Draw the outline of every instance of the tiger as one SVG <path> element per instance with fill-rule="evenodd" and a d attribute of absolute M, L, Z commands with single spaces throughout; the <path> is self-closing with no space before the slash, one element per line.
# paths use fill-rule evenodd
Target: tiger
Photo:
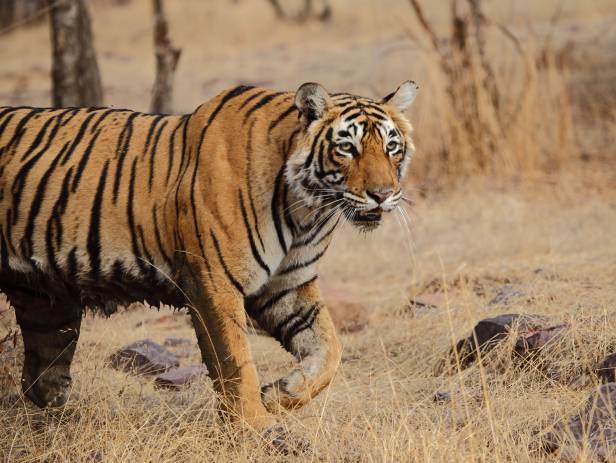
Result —
<path fill-rule="evenodd" d="M 409 80 L 380 100 L 345 93 L 328 93 L 319 83 L 303 83 L 295 93 L 242 85 L 226 90 L 185 115 L 150 114 L 115 108 L 60 108 L 0 107 L 0 288 L 14 309 L 23 340 L 25 354 L 21 382 L 24 395 L 39 407 L 59 407 L 67 402 L 72 384 L 70 369 L 86 308 L 108 314 L 134 302 L 189 308 L 202 358 L 214 384 L 221 414 L 264 432 L 279 425 L 278 411 L 302 407 L 331 383 L 341 358 L 342 346 L 319 290 L 317 266 L 342 222 L 349 222 L 365 233 L 378 228 L 384 214 L 401 205 L 403 179 L 415 150 L 411 125 L 404 113 L 414 99 L 419 86 Z M 251 319 L 298 359 L 289 373 L 274 382 L 260 384 L 247 339 Z"/>

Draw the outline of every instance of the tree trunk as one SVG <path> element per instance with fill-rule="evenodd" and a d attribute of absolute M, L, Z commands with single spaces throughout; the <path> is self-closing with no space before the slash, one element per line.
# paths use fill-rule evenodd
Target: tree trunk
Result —
<path fill-rule="evenodd" d="M 155 19 L 154 42 L 156 58 L 156 77 L 152 92 L 151 111 L 155 113 L 171 113 L 173 110 L 173 80 L 175 71 L 181 54 L 181 50 L 173 47 L 170 41 L 168 31 L 168 24 L 163 9 L 162 0 L 153 0 L 153 4 Z"/>
<path fill-rule="evenodd" d="M 100 106 L 103 100 L 102 86 L 92 38 L 89 14 L 83 0 L 48 0 L 51 7 L 51 25 L 53 64 L 52 72 L 53 88 L 53 105 L 57 107 Z"/>

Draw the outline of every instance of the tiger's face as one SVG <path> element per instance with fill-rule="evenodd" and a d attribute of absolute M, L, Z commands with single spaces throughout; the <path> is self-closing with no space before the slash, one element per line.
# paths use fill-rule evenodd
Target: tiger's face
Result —
<path fill-rule="evenodd" d="M 415 83 L 407 81 L 394 92 L 378 102 L 370 99 L 346 94 L 329 95 L 320 85 L 311 83 L 302 85 L 297 91 L 295 103 L 300 113 L 303 134 L 294 153 L 289 160 L 288 175 L 291 184 L 303 199 L 312 206 L 324 207 L 328 204 L 344 213 L 345 217 L 355 225 L 364 230 L 375 229 L 381 222 L 383 212 L 394 210 L 403 197 L 401 182 L 415 148 L 411 138 L 412 127 L 403 114 L 414 98 L 418 88 Z"/>

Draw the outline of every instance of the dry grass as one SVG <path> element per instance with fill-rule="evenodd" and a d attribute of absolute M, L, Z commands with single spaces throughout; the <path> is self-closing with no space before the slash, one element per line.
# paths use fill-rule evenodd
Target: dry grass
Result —
<path fill-rule="evenodd" d="M 498 125 L 497 150 L 475 150 L 478 140 L 466 139 L 447 92 L 451 84 L 442 71 L 438 56 L 426 41 L 406 0 L 335 0 L 332 24 L 279 24 L 263 2 L 245 0 L 237 2 L 168 1 L 172 36 L 183 52 L 176 81 L 177 111 L 187 112 L 218 91 L 241 82 L 291 89 L 308 80 L 318 80 L 332 90 L 345 90 L 374 96 L 383 95 L 409 76 L 420 83 L 423 91 L 409 114 L 416 128 L 418 151 L 409 188 L 418 203 L 410 209 L 410 231 L 400 217 L 391 217 L 382 229 L 370 236 L 357 235 L 349 226 L 340 233 L 322 265 L 322 280 L 362 297 L 371 309 L 370 327 L 360 333 L 343 336 L 344 358 L 334 384 L 304 409 L 281 417 L 292 432 L 310 440 L 316 452 L 300 458 L 333 461 L 554 461 L 536 450 L 537 435 L 559 417 L 569 415 L 584 401 L 595 380 L 589 370 L 616 345 L 616 197 L 614 87 L 608 72 L 613 59 L 606 51 L 616 42 L 610 23 L 616 13 L 611 1 L 566 1 L 557 21 L 552 21 L 556 2 L 491 2 L 486 5 L 489 16 L 518 35 L 525 51 L 518 53 L 498 31 L 490 29 L 488 53 L 504 98 L 500 117 L 486 105 L 477 107 L 486 125 L 517 111 L 514 124 Z M 140 321 L 160 317 L 157 312 L 141 309 L 122 312 L 108 320 L 87 318 L 73 368 L 78 399 L 52 419 L 18 397 L 19 358 L 3 353 L 9 371 L 0 374 L 0 461 L 278 461 L 284 458 L 268 453 L 261 437 L 219 422 L 209 380 L 179 392 L 155 390 L 151 378 L 134 378 L 106 367 L 107 356 L 120 346 L 144 337 L 160 341 L 169 336 L 195 337 L 184 321 L 136 326 Z M 149 1 L 135 0 L 120 8 L 107 0 L 96 0 L 93 5 L 97 43 L 108 104 L 145 110 L 154 70 Z M 451 375 L 436 376 L 434 368 L 453 341 L 467 335 L 478 319 L 509 312 L 540 313 L 571 325 L 568 336 L 530 366 L 513 364 L 506 344 L 479 365 Z M 49 104 L 49 32 L 41 25 L 1 36 L 0 101 L 15 104 Z M 288 370 L 293 361 L 273 340 L 251 335 L 256 364 L 265 382 Z M 414 315 L 405 310 L 409 295 L 438 290 L 445 293 L 448 301 L 441 309 Z M 504 306 L 487 306 L 494 289 L 504 281 L 515 283 L 527 295 Z M 440 37 L 448 35 L 448 10 L 425 1 L 426 14 Z M 475 88 L 480 102 L 486 102 L 484 90 L 473 80 L 453 89 Z M 484 176 L 446 190 L 435 189 L 479 174 Z M 451 392 L 451 402 L 434 403 L 436 391 Z M 11 327 L 0 313 L 0 341 Z M 184 363 L 199 361 L 196 349 Z"/>
<path fill-rule="evenodd" d="M 414 210 L 413 243 L 409 252 L 407 238 L 393 217 L 369 239 L 346 227 L 323 264 L 323 279 L 362 296 L 372 307 L 370 327 L 360 333 L 342 336 L 345 350 L 341 367 L 333 385 L 305 409 L 281 417 L 292 432 L 310 440 L 318 455 L 328 461 L 552 461 L 536 451 L 537 435 L 559 417 L 570 415 L 585 399 L 595 380 L 589 370 L 616 345 L 615 269 L 616 253 L 616 202 L 595 197 L 583 201 L 566 195 L 554 199 L 551 189 L 541 195 L 516 193 L 467 189 L 438 201 L 420 201 Z M 216 419 L 215 397 L 207 380 L 180 392 L 156 391 L 150 378 L 135 378 L 106 367 L 106 357 L 123 344 L 145 337 L 160 341 L 169 336 L 195 337 L 185 321 L 136 325 L 161 314 L 143 309 L 124 312 L 109 319 L 86 319 L 74 366 L 75 391 L 81 397 L 64 410 L 61 422 L 47 418 L 17 398 L 15 384 L 5 390 L 0 421 L 0 452 L 14 461 L 84 461 L 101 454 L 103 461 L 276 461 L 283 458 L 268 454 L 259 436 L 229 428 Z M 482 369 L 476 365 L 453 375 L 436 376 L 434 368 L 453 341 L 467 335 L 474 323 L 481 318 L 507 312 L 540 313 L 571 324 L 570 334 L 531 365 L 517 366 L 507 354 L 510 345 L 492 353 Z M 257 366 L 264 380 L 272 379 L 290 367 L 291 360 L 273 340 L 258 336 L 250 336 Z M 414 316 L 403 309 L 408 296 L 427 289 L 446 291 L 448 303 L 442 309 Z M 494 290 L 504 280 L 520 286 L 527 295 L 504 306 L 487 306 Z M 432 400 L 436 391 L 451 391 L 452 401 L 440 405 Z M 185 363 L 199 361 L 196 349 Z M 361 246 L 362 254 L 352 251 Z"/>

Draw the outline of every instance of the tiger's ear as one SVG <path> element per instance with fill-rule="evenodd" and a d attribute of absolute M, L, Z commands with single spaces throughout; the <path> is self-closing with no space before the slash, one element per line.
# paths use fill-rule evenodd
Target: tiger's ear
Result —
<path fill-rule="evenodd" d="M 295 98 L 295 104 L 300 114 L 302 121 L 307 126 L 313 121 L 322 117 L 325 112 L 331 105 L 331 101 L 327 92 L 320 84 L 311 82 L 302 84 L 297 90 Z"/>
<path fill-rule="evenodd" d="M 418 91 L 419 87 L 415 82 L 409 80 L 400 85 L 397 90 L 384 97 L 381 103 L 390 105 L 397 108 L 400 112 L 404 112 L 408 108 L 415 98 Z"/>

